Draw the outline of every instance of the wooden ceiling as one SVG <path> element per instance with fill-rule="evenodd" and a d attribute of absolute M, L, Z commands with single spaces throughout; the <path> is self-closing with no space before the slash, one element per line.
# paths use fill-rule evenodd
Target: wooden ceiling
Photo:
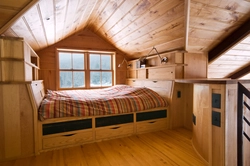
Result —
<path fill-rule="evenodd" d="M 113 45 L 118 49 L 123 52 L 131 59 L 137 58 L 146 54 L 155 46 L 159 52 L 183 49 L 189 52 L 209 52 L 226 38 L 250 19 L 250 0 L 38 0 L 40 1 L 32 0 L 1 0 L 0 5 L 0 35 L 23 37 L 31 46 L 36 51 L 40 50 L 62 40 L 71 35 L 85 28 L 89 29 Z M 227 50 L 221 53 L 219 57 L 209 63 L 208 70 L 208 77 L 213 78 L 224 78 L 229 77 L 240 70 L 249 65 L 250 55 L 248 53 L 250 45 L 250 39 L 246 38 L 240 45 L 235 46 L 229 51 Z"/>

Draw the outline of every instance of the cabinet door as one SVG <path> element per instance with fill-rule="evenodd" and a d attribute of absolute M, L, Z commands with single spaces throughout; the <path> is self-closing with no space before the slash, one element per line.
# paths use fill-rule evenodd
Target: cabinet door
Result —
<path fill-rule="evenodd" d="M 8 159 L 15 159 L 20 157 L 24 157 L 34 155 L 35 152 L 34 147 L 34 124 L 33 113 L 31 104 L 28 92 L 25 84 L 1 84 L 0 87 L 0 161 Z"/>

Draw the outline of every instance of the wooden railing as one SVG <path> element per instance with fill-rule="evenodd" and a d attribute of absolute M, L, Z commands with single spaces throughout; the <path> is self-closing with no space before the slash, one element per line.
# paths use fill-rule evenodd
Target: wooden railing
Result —
<path fill-rule="evenodd" d="M 244 122 L 245 123 L 248 125 L 244 125 L 244 126 L 249 127 L 250 125 L 250 121 L 244 114 L 244 108 L 246 111 L 250 111 L 250 105 L 245 101 L 248 100 L 250 101 L 250 91 L 246 88 L 240 83 L 238 83 L 238 92 L 237 117 L 237 165 L 239 166 L 243 166 L 244 160 L 244 143 L 243 138 L 245 137 L 250 143 L 250 136 L 245 132 L 246 130 L 247 129 L 243 127 Z"/>

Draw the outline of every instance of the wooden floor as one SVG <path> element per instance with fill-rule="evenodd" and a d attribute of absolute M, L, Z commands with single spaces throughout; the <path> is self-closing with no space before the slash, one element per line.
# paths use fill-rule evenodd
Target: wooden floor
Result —
<path fill-rule="evenodd" d="M 177 165 L 184 166 L 188 165 L 193 166 L 201 166 L 206 165 L 195 152 L 191 143 L 191 132 L 182 128 L 181 129 L 160 131 L 156 132 L 137 135 L 100 142 L 88 144 L 80 146 L 48 152 L 42 153 L 40 155 L 23 159 L 1 163 L 0 166 L 86 166 L 156 166 L 169 165 L 167 166 Z"/>

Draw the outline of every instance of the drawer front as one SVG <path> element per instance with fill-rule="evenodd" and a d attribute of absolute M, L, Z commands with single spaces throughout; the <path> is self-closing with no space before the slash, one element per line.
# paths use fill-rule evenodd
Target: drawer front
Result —
<path fill-rule="evenodd" d="M 96 140 L 109 139 L 116 137 L 118 137 L 126 135 L 130 135 L 134 133 L 134 125 L 132 122 L 131 124 L 121 125 L 116 125 L 105 127 L 96 128 Z"/>
<path fill-rule="evenodd" d="M 127 85 L 138 87 L 144 86 L 143 85 L 143 81 L 134 79 L 135 80 L 131 79 L 133 80 L 127 80 Z"/>
<path fill-rule="evenodd" d="M 89 131 L 78 132 L 80 133 L 73 132 L 68 134 L 68 133 L 64 135 L 58 135 L 50 137 L 43 137 L 42 144 L 43 142 L 43 149 L 48 149 L 61 147 L 69 145 L 74 145 L 81 144 L 87 142 L 93 141 L 93 131 L 91 130 L 87 130 Z"/>
<path fill-rule="evenodd" d="M 175 77 L 175 71 L 174 67 L 170 67 L 168 68 L 154 68 L 149 70 L 148 73 L 148 78 L 151 79 L 168 79 L 173 80 Z"/>
<path fill-rule="evenodd" d="M 136 124 L 136 129 L 137 133 L 141 133 L 155 131 L 163 129 L 167 129 L 168 127 L 167 118 L 164 118 L 160 119 L 150 120 L 138 122 Z"/>

